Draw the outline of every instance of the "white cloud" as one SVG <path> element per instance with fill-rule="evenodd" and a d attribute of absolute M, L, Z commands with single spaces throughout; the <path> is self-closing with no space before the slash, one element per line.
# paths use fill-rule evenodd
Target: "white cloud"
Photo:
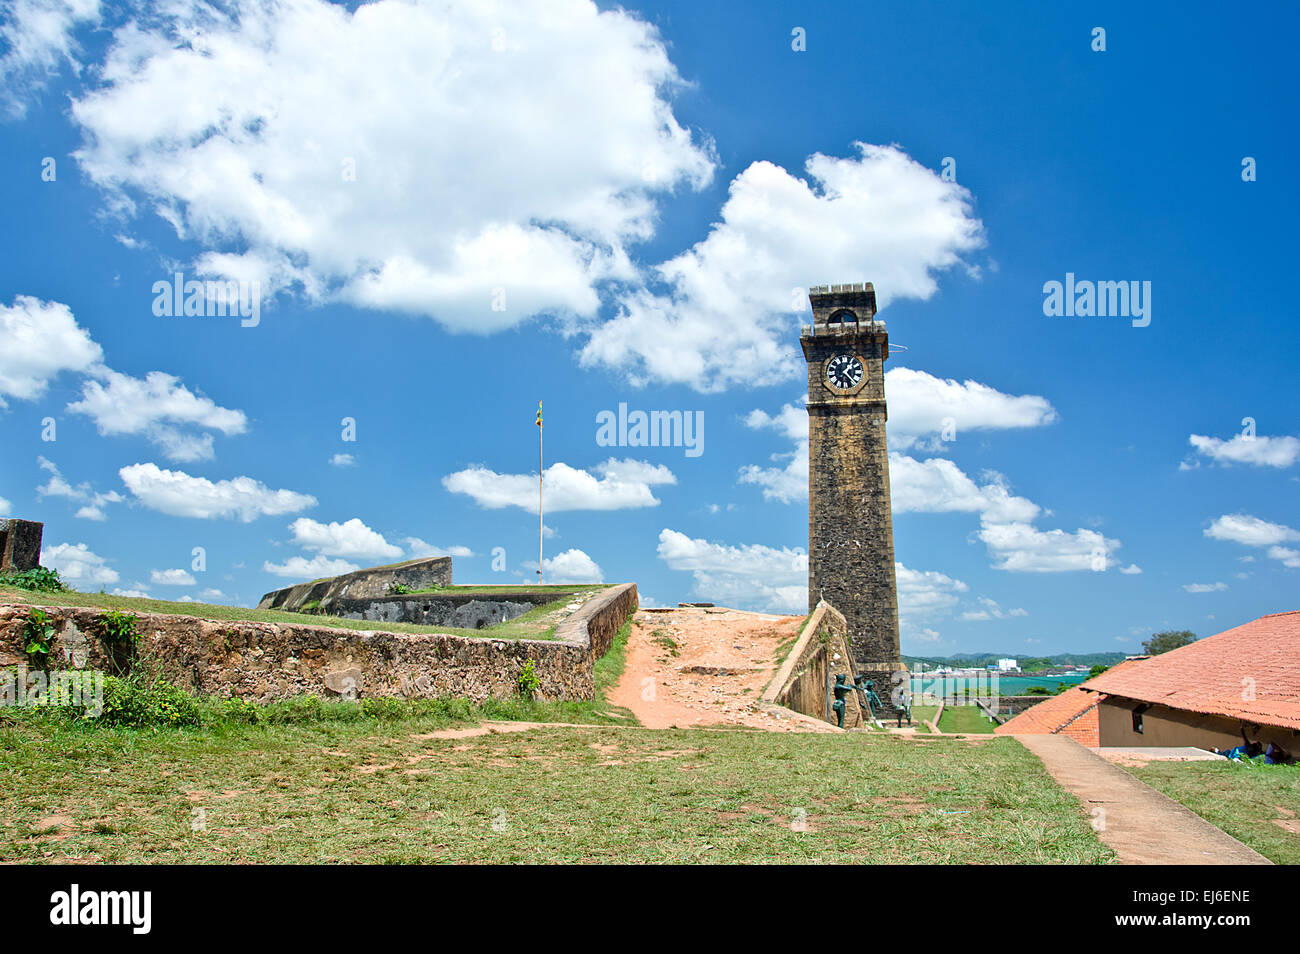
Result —
<path fill-rule="evenodd" d="M 212 429 L 228 435 L 244 433 L 247 422 L 243 412 L 218 406 L 209 398 L 192 393 L 175 376 L 159 371 L 149 372 L 143 380 L 105 368 L 97 368 L 83 384 L 81 400 L 68 404 L 67 411 L 91 417 L 101 435 L 143 435 L 162 448 L 165 455 L 172 460 L 187 462 L 212 459 Z M 203 429 L 206 433 L 196 434 L 185 431 L 187 427 Z"/>
<path fill-rule="evenodd" d="M 112 595 L 126 597 L 148 599 L 152 598 L 148 592 L 140 589 L 128 589 L 116 588 L 111 591 Z"/>
<path fill-rule="evenodd" d="M 586 0 L 481 0 L 441 3 L 376 0 L 351 11 L 339 4 L 299 0 L 292 3 L 238 4 L 228 16 L 214 5 L 172 5 L 117 31 L 102 71 L 103 84 L 72 103 L 87 143 L 76 155 L 86 175 L 125 213 L 149 205 L 182 236 L 210 246 L 197 264 L 214 274 L 260 279 L 264 289 L 294 285 L 312 299 L 342 298 L 364 306 L 429 314 L 457 330 L 483 332 L 512 325 L 540 312 L 595 316 L 598 282 L 635 276 L 625 246 L 653 234 L 656 196 L 682 185 L 699 189 L 712 178 L 713 158 L 675 119 L 666 95 L 681 82 L 654 27 L 620 9 L 602 11 Z M 503 308 L 492 308 L 497 288 L 504 294 Z"/>
<path fill-rule="evenodd" d="M 1280 469 L 1290 467 L 1300 459 L 1300 438 L 1289 436 L 1275 437 L 1239 434 L 1226 441 L 1216 438 L 1193 434 L 1189 438 L 1189 442 L 1198 453 L 1220 463 L 1233 463 L 1272 467 Z"/>
<path fill-rule="evenodd" d="M 106 559 L 94 553 L 83 543 L 76 544 L 57 544 L 42 549 L 40 557 L 41 565 L 56 569 L 64 581 L 74 586 L 95 586 L 116 583 L 120 578 L 118 572 L 109 567 Z"/>
<path fill-rule="evenodd" d="M 154 585 L 177 586 L 188 586 L 195 585 L 197 581 L 188 571 L 173 568 L 164 570 L 151 570 L 150 583 Z"/>
<path fill-rule="evenodd" d="M 651 488 L 656 485 L 675 484 L 677 479 L 667 467 L 629 459 L 622 460 L 610 459 L 594 467 L 592 473 L 558 462 L 546 468 L 544 481 L 545 509 L 548 513 L 569 510 L 591 510 L 604 511 L 657 506 L 659 502 Z M 519 507 L 533 513 L 538 513 L 538 479 L 536 474 L 499 474 L 480 465 L 444 476 L 442 483 L 447 490 L 468 495 L 484 508 L 495 509 L 511 506 Z"/>
<path fill-rule="evenodd" d="M 10 501 L 3 497 L 0 497 L 0 514 L 8 515 L 12 512 L 13 506 Z"/>
<path fill-rule="evenodd" d="M 1033 521 L 1042 509 L 1026 498 L 1013 496 L 1008 489 L 1004 478 L 994 472 L 987 472 L 985 485 L 978 485 L 955 464 L 946 458 L 932 458 L 922 461 L 903 455 L 890 453 L 891 502 L 894 513 L 915 512 L 929 513 L 964 512 L 979 514 L 982 520 L 989 523 L 1012 523 Z"/>
<path fill-rule="evenodd" d="M 215 482 L 180 471 L 165 470 L 152 463 L 140 463 L 120 468 L 119 474 L 130 492 L 146 507 L 170 515 L 205 519 L 218 518 L 236 518 L 247 523 L 263 515 L 276 516 L 300 511 L 316 505 L 315 497 L 285 489 L 273 490 L 251 477 L 243 476 Z"/>
<path fill-rule="evenodd" d="M 681 383 L 708 393 L 735 385 L 760 386 L 798 378 L 804 362 L 791 341 L 807 311 L 807 301 L 797 288 L 819 275 L 826 281 L 871 277 L 882 308 L 895 298 L 928 298 L 938 289 L 934 274 L 962 263 L 962 255 L 982 245 L 982 226 L 972 215 L 970 194 L 960 185 L 944 180 L 894 147 L 857 143 L 858 156 L 843 158 L 814 154 L 805 163 L 806 181 L 767 161 L 754 162 L 733 180 L 720 218 L 703 241 L 657 268 L 663 292 L 637 286 L 622 296 L 618 316 L 593 330 L 579 357 L 584 365 L 623 369 L 633 382 Z M 863 223 L 889 223 L 876 229 Z"/>
<path fill-rule="evenodd" d="M 274 575 L 302 580 L 304 581 L 336 576 L 360 569 L 359 565 L 340 559 L 333 559 L 319 554 L 309 560 L 301 556 L 293 556 L 280 565 L 268 561 L 263 563 L 263 570 Z"/>
<path fill-rule="evenodd" d="M 1047 399 L 1036 395 L 1010 395 L 973 380 L 963 382 L 935 377 L 925 372 L 896 366 L 885 373 L 885 389 L 889 404 L 889 442 L 895 449 L 904 450 L 916 443 L 919 438 L 942 434 L 950 425 L 956 441 L 970 431 L 1021 429 L 1045 426 L 1057 420 L 1057 414 Z"/>
<path fill-rule="evenodd" d="M 1267 554 L 1270 558 L 1283 562 L 1284 566 L 1294 569 L 1300 567 L 1300 552 L 1292 548 L 1278 546 L 1268 547 Z"/>
<path fill-rule="evenodd" d="M 76 321 L 70 309 L 62 303 L 44 301 L 20 294 L 11 306 L 0 305 L 0 408 L 8 406 L 3 399 L 10 397 L 22 400 L 36 400 L 44 394 L 51 380 L 63 371 L 84 372 L 102 360 L 102 349 Z"/>
<path fill-rule="evenodd" d="M 1024 572 L 1063 572 L 1089 570 L 1102 571 L 1114 566 L 1113 551 L 1120 546 L 1120 541 L 1107 538 L 1097 531 L 1081 528 L 1072 533 L 1058 529 L 1044 531 L 1022 522 L 986 523 L 976 534 L 988 547 L 995 569 Z"/>
<path fill-rule="evenodd" d="M 1227 584 L 1222 582 L 1217 582 L 1213 583 L 1199 583 L 1185 584 L 1181 587 L 1188 593 L 1203 593 L 1227 590 L 1228 588 Z"/>
<path fill-rule="evenodd" d="M 909 624 L 915 621 L 927 621 L 947 614 L 957 605 L 961 594 L 968 590 L 968 584 L 936 571 L 921 571 L 909 569 L 897 561 L 895 565 L 899 605 L 900 625 L 908 625 L 909 636 L 915 636 Z"/>
<path fill-rule="evenodd" d="M 66 63 L 75 71 L 80 71 L 79 49 L 72 35 L 79 27 L 99 20 L 100 0 L 6 0 L 0 7 L 0 37 L 6 52 L 0 59 L 0 78 L 3 82 L 3 99 L 11 115 L 22 116 L 26 109 L 25 95 L 43 87 L 48 77 Z"/>
<path fill-rule="evenodd" d="M 409 557 L 413 559 L 433 557 L 471 557 L 475 554 L 470 548 L 460 545 L 454 545 L 446 548 L 435 545 L 416 537 L 407 537 L 404 541 L 407 547 Z"/>
<path fill-rule="evenodd" d="M 550 583 L 592 583 L 603 582 L 603 572 L 590 556 L 580 549 L 570 549 L 550 558 L 544 558 L 542 562 L 545 582 Z"/>
<path fill-rule="evenodd" d="M 78 518 L 102 521 L 108 519 L 103 507 L 107 504 L 121 502 L 124 498 L 116 491 L 97 493 L 87 481 L 74 487 L 63 476 L 55 464 L 42 456 L 38 456 L 37 460 L 40 467 L 51 475 L 45 484 L 35 489 L 39 497 L 63 497 L 84 504 L 75 512 Z"/>
<path fill-rule="evenodd" d="M 1119 573 L 1127 575 L 1137 575 L 1142 573 L 1141 568 L 1135 564 L 1130 564 L 1129 566 L 1120 568 Z"/>
<path fill-rule="evenodd" d="M 354 466 L 356 462 L 355 456 L 347 453 L 336 453 L 330 458 L 329 462 L 332 466 L 342 468 Z"/>
<path fill-rule="evenodd" d="M 693 572 L 693 592 L 699 597 L 723 604 L 769 612 L 799 613 L 807 610 L 807 555 L 798 549 L 775 548 L 757 544 L 731 546 L 693 538 L 665 527 L 659 536 L 658 555 L 671 569 Z"/>
<path fill-rule="evenodd" d="M 1300 532 L 1281 524 L 1275 524 L 1247 514 L 1238 513 L 1220 516 L 1204 531 L 1204 535 L 1213 539 L 1234 542 L 1247 546 L 1262 547 L 1300 540 Z"/>
<path fill-rule="evenodd" d="M 358 518 L 352 518 L 342 523 L 332 522 L 326 524 L 303 517 L 294 521 L 290 526 L 295 544 L 327 556 L 367 559 L 376 558 L 395 559 L 403 555 L 402 548 L 388 542 L 381 534 L 368 527 Z"/>
<path fill-rule="evenodd" d="M 982 605 L 980 609 L 964 611 L 959 618 L 964 621 L 987 621 L 995 619 L 1003 619 L 1028 616 L 1028 612 L 1022 608 L 1015 608 L 1008 610 L 1003 610 L 997 602 L 987 597 L 979 597 L 978 602 Z"/>

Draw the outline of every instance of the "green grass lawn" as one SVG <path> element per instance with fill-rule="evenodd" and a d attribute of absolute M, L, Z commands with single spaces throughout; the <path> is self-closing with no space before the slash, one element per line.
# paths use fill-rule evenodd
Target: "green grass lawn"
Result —
<path fill-rule="evenodd" d="M 576 591 L 573 587 L 564 588 L 561 597 L 511 620 L 482 630 L 351 619 L 333 616 L 190 602 L 174 602 L 144 598 L 114 596 L 102 593 L 58 592 L 37 592 L 0 586 L 0 603 L 14 603 L 27 605 L 88 607 L 119 610 L 141 614 L 173 614 L 219 621 L 253 621 L 324 626 L 350 630 L 426 634 L 445 634 L 498 639 L 552 639 L 556 624 L 549 616 L 565 606 Z"/>
<path fill-rule="evenodd" d="M 1127 769 L 1141 780 L 1174 799 L 1278 864 L 1300 864 L 1300 766 L 1267 766 L 1245 765 L 1224 760 L 1211 762 L 1154 762 Z"/>
<path fill-rule="evenodd" d="M 944 708 L 938 727 L 941 732 L 950 733 L 992 733 L 996 727 L 976 705 L 949 705 Z"/>
<path fill-rule="evenodd" d="M 1078 802 L 1051 781 L 1035 758 L 1011 738 L 977 744 L 938 738 L 908 741 L 881 734 L 837 736 L 702 730 L 652 730 L 614 727 L 552 728 L 460 738 L 430 738 L 451 719 L 365 720 L 262 726 L 228 726 L 208 731 L 64 730 L 0 718 L 0 861 L 140 863 L 503 862 L 1105 863 L 1113 856 L 1095 837 Z"/>

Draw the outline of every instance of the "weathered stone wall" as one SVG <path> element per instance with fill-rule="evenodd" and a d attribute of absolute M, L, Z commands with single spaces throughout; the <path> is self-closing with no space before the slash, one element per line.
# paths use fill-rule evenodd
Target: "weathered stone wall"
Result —
<path fill-rule="evenodd" d="M 588 700 L 594 696 L 593 666 L 638 602 L 635 584 L 623 584 L 594 596 L 557 627 L 556 640 L 504 640 L 433 634 L 412 634 L 343 630 L 311 625 L 207 620 L 175 615 L 141 615 L 139 652 L 157 661 L 167 679 L 203 694 L 267 702 L 304 693 L 353 697 L 390 696 L 466 697 L 479 703 L 490 696 L 507 697 L 517 693 L 518 679 L 526 660 L 532 660 L 540 683 L 539 698 Z M 99 609 L 45 606 L 58 632 L 50 663 L 70 657 L 75 645 L 84 656 L 87 667 L 113 670 L 114 662 L 98 635 Z M 23 628 L 32 606 L 0 604 L 0 666 L 13 666 L 28 661 L 23 652 Z"/>
<path fill-rule="evenodd" d="M 844 673 L 850 683 L 856 678 L 856 671 L 846 638 L 846 620 L 836 609 L 823 602 L 818 605 L 806 621 L 794 646 L 763 694 L 763 701 L 773 703 L 832 724 L 836 721 L 831 705 L 830 685 L 837 674 Z M 866 724 L 857 694 L 853 692 L 846 697 L 845 728 L 854 728 Z"/>
<path fill-rule="evenodd" d="M 304 607 L 324 613 L 331 613 L 336 602 L 343 599 L 372 599 L 387 596 L 394 585 L 399 584 L 413 589 L 434 586 L 452 586 L 452 562 L 450 557 L 438 557 L 413 560 L 391 565 L 364 569 L 335 577 L 298 584 L 265 594 L 257 606 L 261 609 L 277 609 L 287 611 L 302 611 Z"/>
<path fill-rule="evenodd" d="M 339 617 L 378 622 L 404 622 L 425 625 L 472 629 L 481 629 L 516 618 L 533 609 L 567 595 L 559 591 L 546 594 L 510 592 L 487 598 L 474 594 L 422 595 L 418 594 L 390 596 L 379 599 L 339 598 L 330 603 L 329 613 Z"/>
<path fill-rule="evenodd" d="M 43 533 L 43 523 L 37 522 L 8 518 L 0 520 L 0 570 L 10 570 L 21 571 L 36 568 L 39 564 Z"/>
<path fill-rule="evenodd" d="M 888 336 L 882 323 L 874 322 L 875 300 L 870 285 L 815 287 L 810 293 L 815 322 L 800 338 L 808 369 L 810 487 L 809 492 L 809 611 L 824 599 L 845 616 L 854 656 L 860 670 L 881 673 L 896 671 L 901 665 L 886 427 L 887 413 L 882 365 L 889 356 Z M 860 383 L 848 391 L 833 390 L 826 382 L 826 364 L 833 356 L 846 353 L 858 357 L 865 372 Z"/>

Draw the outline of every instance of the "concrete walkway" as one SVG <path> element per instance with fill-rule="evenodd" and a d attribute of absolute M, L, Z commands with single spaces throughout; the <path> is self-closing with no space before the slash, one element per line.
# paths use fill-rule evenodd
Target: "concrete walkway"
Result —
<path fill-rule="evenodd" d="M 1014 735 L 1024 746 L 1041 759 L 1050 775 L 1063 787 L 1078 797 L 1093 819 L 1099 838 L 1115 851 L 1122 864 L 1207 865 L 1247 865 L 1272 864 L 1269 860 L 1186 808 L 1064 735 Z"/>

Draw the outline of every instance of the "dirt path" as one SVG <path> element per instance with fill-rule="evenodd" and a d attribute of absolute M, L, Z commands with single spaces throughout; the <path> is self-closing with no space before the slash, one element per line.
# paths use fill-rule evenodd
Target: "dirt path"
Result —
<path fill-rule="evenodd" d="M 802 617 L 768 615 L 720 608 L 683 608 L 667 612 L 637 612 L 627 642 L 625 672 L 610 696 L 610 703 L 630 709 L 646 727 L 657 728 L 722 725 L 748 726 L 773 731 L 835 731 L 832 726 L 804 717 L 781 719 L 757 705 L 763 689 L 774 675 L 780 658 L 797 637 Z"/>
<path fill-rule="evenodd" d="M 1175 801 L 1162 794 L 1064 735 L 1019 735 L 1014 737 L 1042 760 L 1050 775 L 1063 787 L 1077 796 L 1092 816 L 1098 837 L 1113 849 L 1123 864 L 1212 865 L 1271 864 L 1267 859 Z"/>

